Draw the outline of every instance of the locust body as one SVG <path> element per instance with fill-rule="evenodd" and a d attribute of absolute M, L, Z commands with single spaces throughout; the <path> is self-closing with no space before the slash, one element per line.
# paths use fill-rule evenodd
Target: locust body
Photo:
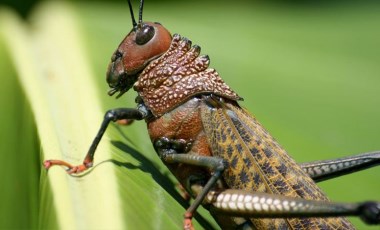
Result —
<path fill-rule="evenodd" d="M 110 96 L 119 91 L 118 98 L 132 87 L 138 93 L 136 109 L 121 108 L 108 111 L 82 165 L 74 166 L 59 160 L 45 160 L 46 169 L 56 164 L 69 167 L 69 173 L 79 173 L 92 166 L 95 150 L 102 136 L 110 122 L 125 119 L 146 121 L 150 138 L 156 151 L 177 179 L 195 200 L 185 214 L 184 229 L 192 229 L 191 219 L 198 206 L 202 203 L 207 207 L 223 229 L 245 228 L 260 229 L 353 229 L 351 223 L 342 216 L 349 215 L 359 215 L 367 222 L 373 224 L 380 222 L 380 203 L 368 202 L 360 204 L 346 204 L 332 203 L 318 187 L 310 175 L 314 177 L 344 174 L 347 170 L 353 171 L 379 164 L 379 158 L 374 154 L 345 159 L 344 167 L 334 167 L 343 161 L 326 161 L 323 165 L 332 170 L 325 170 L 326 175 L 313 175 L 307 171 L 317 172 L 321 164 L 302 166 L 298 165 L 251 114 L 239 106 L 238 101 L 242 99 L 223 81 L 215 70 L 208 68 L 210 63 L 208 55 L 200 55 L 200 46 L 192 46 L 191 41 L 176 34 L 172 36 L 160 23 L 142 22 L 142 3 L 141 1 L 139 23 L 135 22 L 132 10 L 133 29 L 122 42 L 112 56 L 107 75 L 107 81 L 111 89 Z"/>

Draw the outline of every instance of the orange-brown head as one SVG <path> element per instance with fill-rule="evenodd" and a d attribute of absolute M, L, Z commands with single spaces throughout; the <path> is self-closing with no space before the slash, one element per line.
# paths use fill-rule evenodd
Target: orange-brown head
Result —
<path fill-rule="evenodd" d="M 140 2 L 139 17 L 138 24 L 135 20 L 130 2 L 128 0 L 131 13 L 133 28 L 120 44 L 116 51 L 113 54 L 107 71 L 106 78 L 107 82 L 111 88 L 108 95 L 112 95 L 119 91 L 118 97 L 129 90 L 133 85 L 144 68 L 153 60 L 159 57 L 169 49 L 172 38 L 170 32 L 159 23 L 155 22 L 142 22 L 142 15 L 143 1 Z"/>

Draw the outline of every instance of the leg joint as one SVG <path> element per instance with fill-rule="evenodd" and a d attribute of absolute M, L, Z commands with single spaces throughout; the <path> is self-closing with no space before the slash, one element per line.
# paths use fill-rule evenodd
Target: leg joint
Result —
<path fill-rule="evenodd" d="M 114 122 L 118 120 L 125 119 L 140 120 L 145 118 L 146 116 L 146 114 L 137 109 L 129 108 L 115 108 L 117 109 L 112 109 L 107 111 L 104 117 L 105 120 L 110 121 L 114 121 Z"/>

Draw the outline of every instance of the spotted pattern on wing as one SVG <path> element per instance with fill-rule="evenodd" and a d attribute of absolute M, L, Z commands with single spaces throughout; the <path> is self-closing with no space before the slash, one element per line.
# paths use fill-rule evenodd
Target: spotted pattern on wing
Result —
<path fill-rule="evenodd" d="M 300 197 L 312 200 L 329 200 L 321 190 L 313 181 L 297 164 L 263 127 L 257 120 L 246 111 L 238 106 L 236 102 L 224 102 L 216 97 L 209 97 L 201 106 L 201 110 L 203 126 L 209 140 L 213 155 L 223 158 L 230 164 L 228 168 L 224 173 L 224 179 L 229 187 L 235 189 L 253 191 L 284 195 L 290 197 Z M 353 229 L 353 226 L 344 218 L 302 218 L 272 219 L 268 218 L 256 219 L 251 218 L 253 225 L 259 229 Z M 207 100 L 212 101 L 207 104 Z"/>

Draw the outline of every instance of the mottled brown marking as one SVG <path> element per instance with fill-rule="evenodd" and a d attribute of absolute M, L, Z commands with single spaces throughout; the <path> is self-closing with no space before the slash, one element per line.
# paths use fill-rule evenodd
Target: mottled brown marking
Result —
<path fill-rule="evenodd" d="M 229 167 L 224 173 L 224 179 L 229 188 L 270 193 L 271 194 L 279 194 L 291 197 L 299 197 L 312 200 L 323 200 L 327 201 L 328 199 L 322 191 L 314 182 L 297 164 L 263 127 L 258 121 L 245 110 L 236 105 L 236 101 L 231 103 L 227 102 L 221 103 L 201 103 L 202 118 L 203 126 L 208 138 L 214 156 L 222 157 L 229 162 L 233 162 L 236 167 Z M 344 218 L 297 218 L 279 219 L 264 218 L 260 219 L 250 219 L 256 228 L 261 229 L 325 229 L 318 226 L 328 226 L 328 229 L 353 229 L 353 226 Z M 226 139 L 221 138 L 222 134 L 226 132 Z M 286 170 L 282 169 L 286 164 Z M 209 107 L 216 104 L 216 107 Z"/>
<path fill-rule="evenodd" d="M 171 45 L 168 51 L 159 58 L 148 65 L 140 75 L 137 81 L 134 85 L 134 89 L 139 93 L 145 104 L 152 112 L 156 116 L 160 116 L 180 105 L 193 96 L 202 93 L 210 93 L 234 100 L 239 100 L 241 99 L 220 77 L 216 70 L 212 69 L 207 69 L 210 63 L 208 56 L 199 56 L 200 50 L 199 46 L 195 46 L 191 47 L 191 41 L 178 35 L 174 35 Z"/>

